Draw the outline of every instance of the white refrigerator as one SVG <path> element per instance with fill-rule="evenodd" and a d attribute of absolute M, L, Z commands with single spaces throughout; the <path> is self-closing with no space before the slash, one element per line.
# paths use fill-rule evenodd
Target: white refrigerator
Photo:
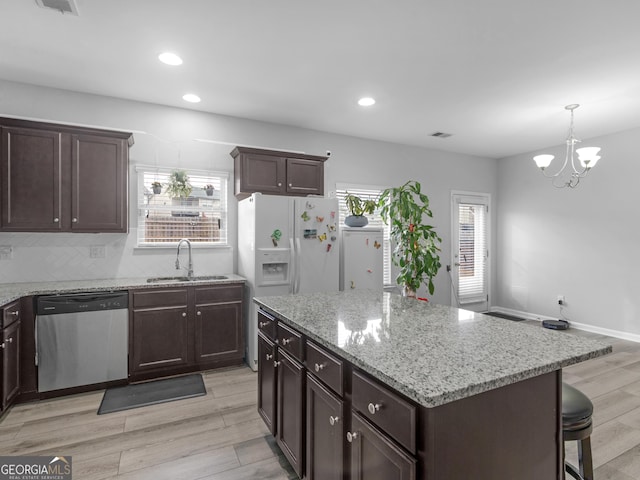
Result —
<path fill-rule="evenodd" d="M 339 275 L 338 200 L 334 198 L 312 197 L 288 197 L 255 193 L 238 203 L 238 274 L 247 279 L 246 311 L 246 361 L 252 369 L 257 370 L 257 307 L 251 299 L 255 296 L 262 296 L 329 291 L 338 291 Z"/>
<path fill-rule="evenodd" d="M 371 228 L 357 228 L 341 227 L 340 266 L 340 290 L 363 289 L 370 289 L 383 292 L 383 229 Z"/>

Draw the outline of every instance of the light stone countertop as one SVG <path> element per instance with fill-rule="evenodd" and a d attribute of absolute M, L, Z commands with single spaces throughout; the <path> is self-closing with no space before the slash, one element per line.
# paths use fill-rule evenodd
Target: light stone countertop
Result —
<path fill-rule="evenodd" d="M 0 306 L 25 296 L 52 294 L 62 294 L 78 292 L 90 292 L 161 287 L 172 286 L 212 285 L 238 283 L 244 283 L 246 278 L 233 274 L 223 274 L 228 278 L 222 279 L 187 281 L 168 280 L 155 283 L 149 283 L 146 278 L 95 279 L 71 281 L 39 282 L 29 282 L 9 284 L 0 284 Z"/>
<path fill-rule="evenodd" d="M 425 407 L 433 407 L 543 374 L 612 352 L 612 346 L 594 340 L 574 335 L 569 331 L 556 331 L 529 324 L 507 320 L 447 306 L 433 304 L 392 294 L 361 290 L 345 292 L 317 293 L 253 298 L 256 303 L 311 339 Z"/>

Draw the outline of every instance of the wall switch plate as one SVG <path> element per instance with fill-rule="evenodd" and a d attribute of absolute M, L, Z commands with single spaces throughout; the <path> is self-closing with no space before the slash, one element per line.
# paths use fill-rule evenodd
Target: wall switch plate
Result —
<path fill-rule="evenodd" d="M 90 248 L 90 258 L 105 258 L 106 256 L 106 249 L 105 245 L 91 245 Z"/>
<path fill-rule="evenodd" d="M 13 257 L 13 251 L 12 246 L 0 246 L 0 260 L 11 260 Z"/>

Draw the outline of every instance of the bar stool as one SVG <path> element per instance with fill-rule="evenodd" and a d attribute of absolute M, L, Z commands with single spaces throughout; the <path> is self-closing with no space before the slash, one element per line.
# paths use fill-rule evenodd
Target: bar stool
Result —
<path fill-rule="evenodd" d="M 590 437 L 592 430 L 592 421 L 593 405 L 587 396 L 575 388 L 563 382 L 562 387 L 562 411 L 563 433 L 563 458 L 564 456 L 564 442 L 569 441 L 577 441 L 578 459 L 579 463 L 578 468 L 565 461 L 565 471 L 577 480 L 593 480 L 593 472 L 592 457 Z"/>

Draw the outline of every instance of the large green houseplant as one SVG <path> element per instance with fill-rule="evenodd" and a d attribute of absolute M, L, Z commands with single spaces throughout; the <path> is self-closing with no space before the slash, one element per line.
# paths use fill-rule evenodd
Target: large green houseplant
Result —
<path fill-rule="evenodd" d="M 392 261 L 400 270 L 396 278 L 396 282 L 403 287 L 403 295 L 415 297 L 416 292 L 423 283 L 427 286 L 429 292 L 432 296 L 434 289 L 433 279 L 441 266 L 439 255 L 439 245 L 442 241 L 435 231 L 433 226 L 423 223 L 428 218 L 432 218 L 428 196 L 421 192 L 421 184 L 415 181 L 408 181 L 403 186 L 385 189 L 378 200 L 383 220 L 390 224 L 390 237 L 395 246 L 392 255 Z"/>
<path fill-rule="evenodd" d="M 170 175 L 166 190 L 168 195 L 173 198 L 185 198 L 189 197 L 192 191 L 192 185 L 190 184 L 188 175 L 185 170 L 173 170 Z"/>

